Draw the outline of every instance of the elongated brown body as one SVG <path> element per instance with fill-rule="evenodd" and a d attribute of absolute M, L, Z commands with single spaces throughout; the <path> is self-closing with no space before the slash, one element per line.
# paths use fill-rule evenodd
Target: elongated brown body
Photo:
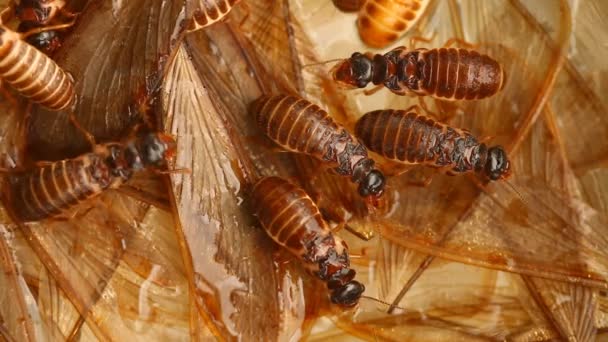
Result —
<path fill-rule="evenodd" d="M 254 102 L 252 109 L 255 114 L 258 125 L 268 137 L 287 150 L 306 154 L 314 157 L 322 161 L 332 168 L 337 174 L 350 177 L 353 182 L 359 184 L 359 191 L 362 196 L 373 195 L 379 196 L 382 192 L 384 184 L 384 177 L 379 171 L 374 169 L 374 161 L 368 157 L 366 148 L 345 129 L 336 123 L 323 109 L 304 99 L 289 95 L 276 95 L 274 96 L 263 96 Z"/>
<path fill-rule="evenodd" d="M 503 88 L 506 78 L 504 70 L 498 62 L 486 55 L 480 54 L 473 50 L 449 48 L 431 49 L 417 49 L 409 51 L 404 47 L 398 47 L 383 55 L 354 53 L 350 58 L 337 65 L 332 71 L 334 79 L 346 87 L 365 87 L 370 83 L 377 85 L 381 84 L 396 94 L 401 95 L 431 96 L 446 100 L 471 100 L 482 99 L 493 95 Z"/>
<path fill-rule="evenodd" d="M 412 28 L 423 15 L 431 0 L 367 0 L 360 10 L 357 22 L 360 37 L 367 45 L 377 48 L 382 48 L 394 42 Z"/>
<path fill-rule="evenodd" d="M 307 269 L 327 283 L 328 287 L 332 292 L 332 302 L 348 306 L 355 305 L 364 289 L 363 285 L 353 280 L 356 272 L 350 268 L 348 248 L 345 242 L 333 234 L 324 220 L 315 204 L 303 189 L 279 177 L 267 177 L 260 180 L 254 185 L 251 197 L 254 212 L 270 237 L 277 243 L 302 260 Z"/>
<path fill-rule="evenodd" d="M 240 0 L 198 0 L 200 8 L 194 12 L 194 23 L 193 30 L 200 29 L 211 25 L 223 19 Z"/>
<path fill-rule="evenodd" d="M 365 2 L 365 0 L 332 0 L 335 6 L 339 9 L 344 12 L 353 12 L 357 11 L 362 7 Z"/>
<path fill-rule="evenodd" d="M 167 159 L 172 156 L 175 150 L 175 142 L 171 137 L 158 133 L 150 133 L 131 138 L 123 143 L 111 143 L 95 145 L 94 152 L 84 154 L 76 158 L 47 163 L 29 170 L 11 172 L 5 177 L 3 191 L 5 206 L 9 208 L 16 219 L 22 222 L 30 222 L 58 216 L 68 212 L 79 203 L 99 195 L 108 189 L 118 187 L 131 178 L 132 174 L 145 168 L 165 168 Z"/>
<path fill-rule="evenodd" d="M 74 102 L 75 96 L 72 79 L 50 58 L 21 39 L 19 34 L 0 25 L 0 77 L 25 97 L 51 110 L 59 111 L 68 107 Z"/>
<path fill-rule="evenodd" d="M 389 159 L 406 164 L 421 164 L 446 169 L 448 174 L 454 175 L 469 172 L 477 172 L 483 174 L 492 180 L 507 177 L 509 173 L 509 162 L 505 152 L 501 146 L 489 147 L 479 141 L 467 131 L 454 128 L 417 113 L 400 110 L 378 110 L 367 113 L 357 121 L 355 130 L 357 137 L 363 141 L 369 149 Z"/>

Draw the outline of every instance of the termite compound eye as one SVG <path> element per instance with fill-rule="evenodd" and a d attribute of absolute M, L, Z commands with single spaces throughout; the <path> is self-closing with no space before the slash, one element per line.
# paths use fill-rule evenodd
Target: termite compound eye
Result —
<path fill-rule="evenodd" d="M 497 180 L 499 179 L 509 172 L 509 161 L 505 151 L 501 146 L 496 146 L 488 149 L 488 159 L 486 163 L 486 172 L 488 176 L 491 180 Z"/>
<path fill-rule="evenodd" d="M 384 190 L 385 178 L 381 172 L 377 170 L 373 170 L 367 174 L 367 175 L 359 185 L 359 194 L 364 197 L 371 195 L 378 196 L 382 194 Z"/>
<path fill-rule="evenodd" d="M 332 303 L 348 307 L 353 306 L 357 304 L 362 294 L 365 290 L 365 286 L 358 282 L 353 280 L 349 282 L 343 286 L 334 290 L 331 295 L 330 300 L 331 298 Z"/>

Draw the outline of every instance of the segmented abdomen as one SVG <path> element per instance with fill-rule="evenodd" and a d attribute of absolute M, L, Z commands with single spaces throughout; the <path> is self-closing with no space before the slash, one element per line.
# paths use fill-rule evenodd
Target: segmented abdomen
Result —
<path fill-rule="evenodd" d="M 480 156 L 485 156 L 486 145 L 480 143 L 469 132 L 451 127 L 425 116 L 412 112 L 408 113 L 402 110 L 378 110 L 367 113 L 356 122 L 355 135 L 364 142 L 369 149 L 387 158 L 407 164 L 420 164 L 437 167 L 448 167 L 452 173 L 458 173 L 474 171 L 481 166 Z"/>
<path fill-rule="evenodd" d="M 363 4 L 364 4 L 365 0 L 333 0 L 334 5 L 339 9 L 342 11 L 347 12 L 354 12 L 359 10 Z"/>
<path fill-rule="evenodd" d="M 66 108 L 71 105 L 75 98 L 75 95 L 71 78 L 49 57 L 20 39 L 20 35 L 0 26 L 0 77 L 24 96 L 41 105 L 51 110 L 58 111 Z"/>
<path fill-rule="evenodd" d="M 469 100 L 486 98 L 495 94 L 503 87 L 505 79 L 504 71 L 499 63 L 486 55 L 480 54 L 473 50 L 446 48 L 421 50 L 418 64 L 422 66 L 422 74 L 419 81 L 419 88 L 426 94 L 441 98 L 457 100 L 464 99 Z"/>
<path fill-rule="evenodd" d="M 206 27 L 222 19 L 229 13 L 233 6 L 241 0 L 199 0 L 199 6 L 200 8 L 195 11 L 193 16 L 195 25 L 194 29 L 198 29 Z"/>
<path fill-rule="evenodd" d="M 368 158 L 366 148 L 354 138 L 351 134 L 332 120 L 328 113 L 316 105 L 304 99 L 288 95 L 262 96 L 252 105 L 257 117 L 257 123 L 267 136 L 287 150 L 307 154 L 322 160 L 334 169 L 339 175 L 352 176 L 355 168 L 359 163 L 366 163 L 364 168 L 360 165 L 362 171 L 368 172 L 374 163 Z M 358 182 L 366 173 L 356 176 L 354 181 Z"/>
<path fill-rule="evenodd" d="M 378 48 L 384 47 L 392 43 L 405 34 L 407 30 L 414 26 L 417 21 L 421 18 L 430 1 L 428 0 L 367 0 L 360 11 L 357 23 L 359 32 L 361 38 L 367 45 Z"/>
<path fill-rule="evenodd" d="M 16 218 L 23 222 L 35 221 L 56 216 L 65 212 L 84 200 L 97 196 L 111 185 L 108 167 L 98 155 L 90 153 L 77 158 L 58 161 L 23 173 L 9 174 L 8 179 L 9 203 Z"/>
<path fill-rule="evenodd" d="M 316 205 L 303 189 L 279 177 L 267 177 L 258 181 L 254 186 L 252 193 L 251 200 L 255 214 L 268 234 L 274 241 L 305 261 L 308 268 L 312 271 L 319 273 L 319 262 L 326 261 L 330 255 L 344 255 L 346 250 L 345 245 L 338 237 L 333 236 L 327 224 L 323 219 Z M 342 267 L 349 267 L 347 255 Z M 336 270 L 323 270 L 331 274 Z"/>

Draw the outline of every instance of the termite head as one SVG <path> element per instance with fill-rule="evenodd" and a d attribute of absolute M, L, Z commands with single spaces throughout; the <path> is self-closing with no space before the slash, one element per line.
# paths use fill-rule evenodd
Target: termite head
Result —
<path fill-rule="evenodd" d="M 373 71 L 373 64 L 371 59 L 367 56 L 356 51 L 351 57 L 338 64 L 332 68 L 331 73 L 335 81 L 336 81 L 341 85 L 348 88 L 364 88 L 372 81 Z"/>
<path fill-rule="evenodd" d="M 373 196 L 377 197 L 381 196 L 384 190 L 385 182 L 385 178 L 381 172 L 377 170 L 371 170 L 365 177 L 361 182 L 358 189 L 359 193 L 362 197 Z"/>
<path fill-rule="evenodd" d="M 51 5 L 45 4 L 45 1 L 29 0 L 21 0 L 15 8 L 15 14 L 20 21 L 25 22 L 33 22 L 39 24 L 47 24 L 54 15 L 55 10 L 55 6 Z"/>
<path fill-rule="evenodd" d="M 488 149 L 488 155 L 485 166 L 485 172 L 488 178 L 492 180 L 504 179 L 510 176 L 510 163 L 508 159 L 507 155 L 504 149 L 500 146 L 495 146 Z"/>
<path fill-rule="evenodd" d="M 61 47 L 61 40 L 57 32 L 53 30 L 48 31 L 44 31 L 34 35 L 28 37 L 27 42 L 41 51 L 48 55 L 52 55 L 57 49 Z"/>
<path fill-rule="evenodd" d="M 359 282 L 355 280 L 351 280 L 351 281 L 338 288 L 334 289 L 331 294 L 330 298 L 332 303 L 347 307 L 351 307 L 357 304 L 362 295 L 365 290 L 365 286 Z"/>
<path fill-rule="evenodd" d="M 128 144 L 128 148 L 131 152 L 129 155 L 129 161 L 131 166 L 135 169 L 142 169 L 147 167 L 156 168 L 165 167 L 168 161 L 175 157 L 177 144 L 171 135 L 154 132 L 152 133 L 147 133 L 138 136 L 132 144 Z"/>

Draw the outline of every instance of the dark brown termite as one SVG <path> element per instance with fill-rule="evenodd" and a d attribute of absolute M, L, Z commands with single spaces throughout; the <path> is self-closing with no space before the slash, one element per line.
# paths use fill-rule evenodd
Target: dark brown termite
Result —
<path fill-rule="evenodd" d="M 420 49 L 409 50 L 405 47 L 398 47 L 385 54 L 360 53 L 356 52 L 349 58 L 336 65 L 332 70 L 332 77 L 341 85 L 348 88 L 364 88 L 370 83 L 377 85 L 382 85 L 398 95 L 430 96 L 446 100 L 474 100 L 486 98 L 492 96 L 504 87 L 506 78 L 504 70 L 500 64 L 490 57 L 472 50 L 456 48 Z"/>
<path fill-rule="evenodd" d="M 30 44 L 49 55 L 58 49 L 61 45 L 61 39 L 58 31 L 71 27 L 75 22 L 57 23 L 57 19 L 60 15 L 66 18 L 74 18 L 76 15 L 66 9 L 66 2 L 63 0 L 21 0 L 15 6 L 15 15 L 19 19 L 20 23 L 17 31 L 23 33 L 22 37 Z"/>
<path fill-rule="evenodd" d="M 365 0 L 332 0 L 334 5 L 339 9 L 344 12 L 355 12 L 359 10 L 363 5 L 365 2 Z"/>
<path fill-rule="evenodd" d="M 306 100 L 295 96 L 287 95 L 276 95 L 272 96 L 262 96 L 253 103 L 251 108 L 256 117 L 257 124 L 269 138 L 288 151 L 303 153 L 319 159 L 332 168 L 337 174 L 350 177 L 353 182 L 359 184 L 358 191 L 361 196 L 379 197 L 383 193 L 385 182 L 383 174 L 378 170 L 374 168 L 374 161 L 368 157 L 366 148 L 344 128 L 335 122 L 326 111 Z"/>
<path fill-rule="evenodd" d="M 484 143 L 480 143 L 475 137 L 465 130 L 454 128 L 423 115 L 402 110 L 378 110 L 367 113 L 357 121 L 355 130 L 356 136 L 364 142 L 369 149 L 391 160 L 406 164 L 420 164 L 440 168 L 451 175 L 473 172 L 481 174 L 491 180 L 506 179 L 510 174 L 510 163 L 504 149 L 500 146 L 487 147 Z"/>
<path fill-rule="evenodd" d="M 372 47 L 379 48 L 383 48 L 394 42 L 412 28 L 423 15 L 431 0 L 367 0 L 361 6 L 358 17 L 357 23 L 359 34 L 363 42 Z"/>
<path fill-rule="evenodd" d="M 4 204 L 19 222 L 29 222 L 67 215 L 79 203 L 98 196 L 108 189 L 118 188 L 136 172 L 147 169 L 161 172 L 167 168 L 167 163 L 176 153 L 176 142 L 171 136 L 156 132 L 145 132 L 132 135 L 123 141 L 100 144 L 95 144 L 91 135 L 86 133 L 93 146 L 92 152 L 81 155 L 75 158 L 51 162 L 42 162 L 30 169 L 21 171 L 13 170 L 7 171 L 4 187 Z"/>
<path fill-rule="evenodd" d="M 344 241 L 332 233 L 328 225 L 322 217 L 316 205 L 303 189 L 279 177 L 267 177 L 258 181 L 254 186 L 252 191 L 251 200 L 254 212 L 269 236 L 277 243 L 302 260 L 307 269 L 326 283 L 328 288 L 331 292 L 330 298 L 333 303 L 348 307 L 356 305 L 365 289 L 364 285 L 354 279 L 356 273 L 350 266 L 348 247 Z"/>
<path fill-rule="evenodd" d="M 194 20 L 191 30 L 197 30 L 211 25 L 221 20 L 226 17 L 235 5 L 242 0 L 200 0 L 200 8 L 195 11 L 193 16 Z"/>

